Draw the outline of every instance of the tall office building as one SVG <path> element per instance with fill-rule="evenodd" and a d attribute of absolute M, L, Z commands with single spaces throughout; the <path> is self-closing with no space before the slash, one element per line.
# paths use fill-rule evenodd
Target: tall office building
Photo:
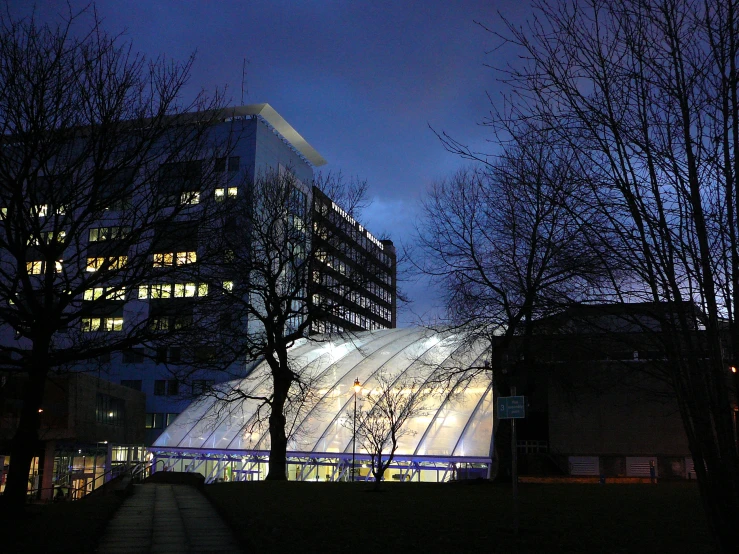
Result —
<path fill-rule="evenodd" d="M 121 240 L 142 232 L 141 243 L 151 269 L 146 279 L 128 289 L 101 280 L 99 287 L 93 284 L 81 291 L 79 301 L 92 307 L 73 324 L 66 341 L 98 340 L 104 334 L 114 338 L 138 327 L 165 333 L 206 321 L 198 311 L 199 300 L 229 286 L 229 281 L 199 270 L 210 240 L 219 229 L 204 229 L 202 214 L 236 199 L 250 198 L 249 185 L 265 175 L 289 173 L 296 204 L 315 211 L 314 231 L 306 240 L 313 267 L 330 275 L 327 253 L 339 269 L 342 263 L 373 264 L 361 281 L 353 284 L 346 303 L 338 302 L 326 317 L 327 324 L 315 324 L 313 331 L 377 329 L 395 326 L 395 260 L 391 241 L 378 241 L 314 186 L 314 168 L 326 163 L 317 151 L 267 103 L 226 109 L 208 118 L 207 138 L 201 152 L 183 153 L 182 161 L 175 155 L 138 177 L 120 172 L 120 187 L 135 179 L 152 181 L 150 189 L 153 198 L 138 202 L 138 198 L 116 198 L 116 205 L 107 206 L 102 216 L 84 229 L 84 237 L 68 247 L 55 263 L 61 275 L 74 263 L 86 267 L 86 278 L 104 270 L 119 270 L 139 254 L 133 242 Z M 214 370 L 215 364 L 204 363 L 215 353 L 171 340 L 159 345 L 154 339 L 138 343 L 131 341 L 110 354 L 103 352 L 93 360 L 71 364 L 68 369 L 93 371 L 100 377 L 146 394 L 146 444 L 151 443 L 192 398 L 213 384 L 247 372 L 244 360 L 234 360 L 227 371 Z M 72 218 L 58 219 L 63 211 L 63 177 L 47 178 L 53 192 L 47 200 L 31 200 L 30 208 L 44 226 L 43 241 L 55 236 L 69 237 L 71 231 L 62 227 L 74 224 Z M 151 225 L 144 231 L 123 214 L 145 210 L 175 210 L 176 215 L 158 221 L 138 215 Z M 25 343 L 8 325 L 1 325 L 0 345 L 12 345 L 18 353 Z M 37 260 L 28 260 L 28 274 L 45 275 L 47 261 L 40 254 Z M 101 415 L 101 423 L 115 426 L 121 418 L 104 419 L 110 394 L 105 393 L 96 409 Z M 318 228 L 330 228 L 335 240 L 322 241 Z M 248 230 L 244 230 L 244 242 L 249 240 Z M 198 114 L 192 114 L 192 121 L 198 121 Z M 313 292 L 314 284 L 305 284 Z"/>
<path fill-rule="evenodd" d="M 313 263 L 310 287 L 311 299 L 333 299 L 334 309 L 323 318 L 313 322 L 311 332 L 318 333 L 387 329 L 396 327 L 396 253 L 392 241 L 378 239 L 335 202 L 314 186 L 313 191 L 313 230 L 312 243 Z"/>

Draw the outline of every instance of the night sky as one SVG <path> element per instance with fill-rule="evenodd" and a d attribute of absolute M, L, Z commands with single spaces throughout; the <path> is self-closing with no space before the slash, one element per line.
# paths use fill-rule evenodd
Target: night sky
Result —
<path fill-rule="evenodd" d="M 445 151 L 429 127 L 445 132 L 478 150 L 495 151 L 490 131 L 479 125 L 490 109 L 488 94 L 497 102 L 503 89 L 495 72 L 483 64 L 497 66 L 516 61 L 510 48 L 495 49 L 501 41 L 475 24 L 476 20 L 494 29 L 504 29 L 498 11 L 516 23 L 525 21 L 529 3 L 510 0 L 339 1 L 219 0 L 99 0 L 95 4 L 107 32 L 124 34 L 137 50 L 152 58 L 162 55 L 181 61 L 198 52 L 187 94 L 226 87 L 229 105 L 241 105 L 242 62 L 247 59 L 244 104 L 268 102 L 329 161 L 322 171 L 341 171 L 345 177 L 356 176 L 368 181 L 373 202 L 361 218 L 375 235 L 388 235 L 399 248 L 411 242 L 420 199 L 430 184 L 449 175 L 466 162 Z M 416 323 L 420 314 L 432 315 L 439 295 L 419 281 L 400 284 L 414 303 L 400 313 L 399 326 Z M 65 1 L 36 1 L 36 16 L 39 21 L 56 21 L 65 10 Z M 10 0 L 13 17 L 31 13 L 32 2 Z M 73 0 L 74 8 L 85 3 Z"/>

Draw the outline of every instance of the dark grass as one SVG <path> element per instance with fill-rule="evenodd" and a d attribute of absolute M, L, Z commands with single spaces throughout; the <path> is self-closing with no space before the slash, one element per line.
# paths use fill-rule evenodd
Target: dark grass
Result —
<path fill-rule="evenodd" d="M 364 484 L 333 483 L 255 482 L 251 483 L 224 483 L 205 487 L 205 491 L 238 535 L 247 552 L 406 552 L 609 553 L 669 552 L 697 554 L 714 552 L 695 484 L 685 483 L 650 485 L 544 485 L 524 484 L 520 486 L 521 522 L 519 535 L 512 533 L 511 485 L 463 484 L 387 483 L 380 492 L 374 492 Z"/>
<path fill-rule="evenodd" d="M 124 500 L 120 497 L 112 494 L 105 496 L 94 496 L 77 501 L 43 505 L 28 505 L 24 511 L 10 514 L 5 511 L 0 511 L 0 553 L 91 553 L 96 551 L 97 543 L 107 523 Z"/>

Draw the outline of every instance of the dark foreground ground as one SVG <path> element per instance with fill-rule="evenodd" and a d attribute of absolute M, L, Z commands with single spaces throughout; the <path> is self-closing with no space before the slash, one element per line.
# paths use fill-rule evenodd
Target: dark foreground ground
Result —
<path fill-rule="evenodd" d="M 297 483 L 256 482 L 252 483 L 225 483 L 206 487 L 207 492 L 251 552 L 404 552 L 607 553 L 713 553 L 696 486 L 689 483 L 649 485 L 520 485 L 521 525 L 518 537 L 512 533 L 511 494 L 510 485 L 450 483 L 440 484 L 388 483 L 381 492 L 372 492 L 365 484 Z"/>
<path fill-rule="evenodd" d="M 205 491 L 240 538 L 247 552 L 405 552 L 608 553 L 713 553 L 696 486 L 691 483 L 637 485 L 521 484 L 521 528 L 518 537 L 512 533 L 510 486 L 476 483 L 437 484 L 387 483 L 381 492 L 374 492 L 364 484 L 254 482 L 250 483 L 225 483 L 205 487 Z M 23 517 L 0 520 L 0 552 L 92 552 L 105 524 L 121 501 L 113 495 L 64 504 L 51 505 Z"/>

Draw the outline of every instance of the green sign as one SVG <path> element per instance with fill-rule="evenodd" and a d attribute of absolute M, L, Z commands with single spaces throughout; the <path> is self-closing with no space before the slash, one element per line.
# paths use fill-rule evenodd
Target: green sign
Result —
<path fill-rule="evenodd" d="M 526 396 L 511 396 L 507 397 L 498 397 L 497 416 L 500 419 L 520 419 L 525 418 L 526 406 Z"/>

